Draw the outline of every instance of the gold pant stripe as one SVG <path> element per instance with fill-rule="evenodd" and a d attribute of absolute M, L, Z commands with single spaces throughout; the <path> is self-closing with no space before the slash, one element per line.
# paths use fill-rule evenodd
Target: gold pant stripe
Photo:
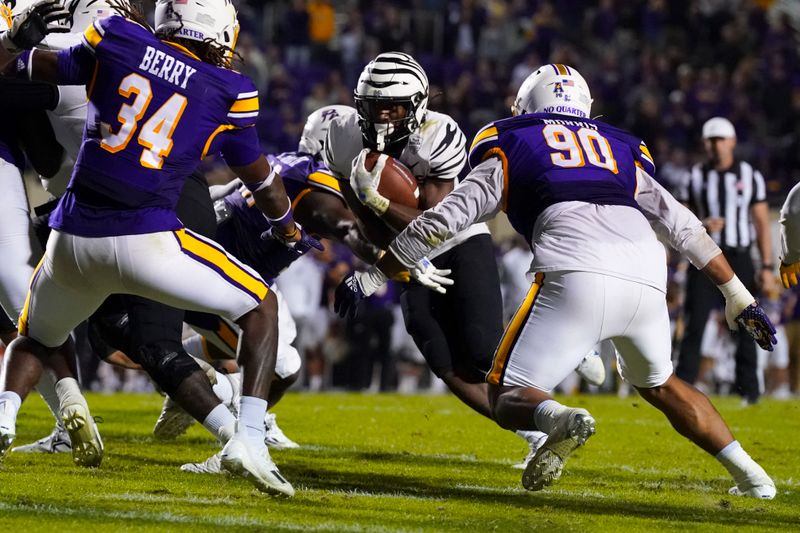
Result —
<path fill-rule="evenodd" d="M 487 382 L 494 385 L 500 385 L 511 352 L 525 323 L 526 323 L 542 284 L 544 277 L 544 273 L 537 273 L 533 282 L 525 298 L 512 318 L 503 335 L 493 360 L 492 368 L 487 376 Z"/>

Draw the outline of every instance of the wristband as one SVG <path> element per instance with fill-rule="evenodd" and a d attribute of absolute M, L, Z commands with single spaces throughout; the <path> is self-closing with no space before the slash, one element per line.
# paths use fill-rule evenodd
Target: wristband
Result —
<path fill-rule="evenodd" d="M 388 280 L 387 276 L 374 265 L 366 271 L 359 274 L 358 276 L 362 291 L 365 296 L 370 296 Z"/>
<path fill-rule="evenodd" d="M 755 299 L 749 291 L 735 274 L 732 279 L 721 285 L 717 285 L 718 288 L 722 293 L 726 301 L 733 305 L 738 311 L 737 314 L 750 305 L 755 302 Z"/>
<path fill-rule="evenodd" d="M 770 270 L 770 271 L 774 270 L 775 266 L 772 264 L 762 264 L 762 270 Z"/>
<path fill-rule="evenodd" d="M 255 193 L 268 187 L 271 186 L 274 180 L 277 173 L 276 169 L 271 168 L 270 172 L 266 178 L 262 180 L 254 182 L 249 183 L 243 182 L 244 186 L 252 193 Z"/>
<path fill-rule="evenodd" d="M 293 219 L 292 215 L 291 206 L 291 201 L 289 201 L 289 206 L 284 214 L 277 218 L 271 218 L 265 215 L 265 217 L 270 224 L 274 226 L 288 225 Z M 288 201 L 288 195 L 287 198 Z"/>

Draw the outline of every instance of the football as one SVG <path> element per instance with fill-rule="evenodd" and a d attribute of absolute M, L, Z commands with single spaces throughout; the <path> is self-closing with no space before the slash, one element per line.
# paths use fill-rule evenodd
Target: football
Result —
<path fill-rule="evenodd" d="M 399 161 L 389 155 L 383 170 L 378 188 L 378 192 L 383 196 L 393 202 L 409 207 L 417 208 L 419 200 L 419 191 L 415 177 L 407 167 Z M 373 169 L 381 152 L 375 151 L 371 151 L 367 156 L 365 160 L 365 167 L 368 171 Z"/>

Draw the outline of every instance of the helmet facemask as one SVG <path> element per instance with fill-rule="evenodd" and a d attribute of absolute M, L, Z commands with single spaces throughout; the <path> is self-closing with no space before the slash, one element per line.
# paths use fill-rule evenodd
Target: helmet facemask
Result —
<path fill-rule="evenodd" d="M 418 130 L 424 122 L 427 110 L 428 94 L 428 80 L 423 68 L 410 55 L 400 52 L 386 52 L 379 55 L 367 65 L 360 76 L 354 95 L 360 128 L 366 144 L 382 152 L 388 146 L 403 141 Z M 397 111 L 398 106 L 406 111 L 401 118 Z"/>
<path fill-rule="evenodd" d="M 375 146 L 377 150 L 382 151 L 389 145 L 395 144 L 406 139 L 420 127 L 416 111 L 422 98 L 420 94 L 413 97 L 388 98 L 375 96 L 371 97 L 363 97 L 355 95 L 355 103 L 359 118 L 359 125 L 363 136 L 369 145 Z M 404 116 L 391 119 L 392 109 L 399 106 L 404 110 Z"/>

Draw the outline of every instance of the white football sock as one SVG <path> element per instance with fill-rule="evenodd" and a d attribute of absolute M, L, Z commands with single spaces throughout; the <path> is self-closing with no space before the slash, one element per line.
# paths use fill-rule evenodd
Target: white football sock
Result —
<path fill-rule="evenodd" d="M 55 379 L 53 374 L 49 370 L 45 369 L 42 374 L 38 383 L 36 389 L 47 404 L 56 421 L 57 426 L 63 426 L 60 415 L 60 404 L 59 397 L 56 391 L 55 384 Z"/>
<path fill-rule="evenodd" d="M 236 423 L 236 419 L 227 407 L 221 403 L 212 410 L 203 421 L 202 425 L 224 445 L 232 436 L 234 432 Z"/>
<path fill-rule="evenodd" d="M 78 383 L 74 378 L 64 378 L 55 383 L 55 389 L 59 398 L 59 404 L 60 411 L 64 409 L 64 407 L 77 403 L 82 405 L 88 409 L 88 405 L 80 390 Z"/>
<path fill-rule="evenodd" d="M 0 404 L 6 403 L 2 405 L 7 413 L 11 415 L 16 419 L 17 414 L 21 406 L 22 401 L 20 396 L 16 392 L 10 391 L 7 391 L 0 393 Z"/>
<path fill-rule="evenodd" d="M 567 407 L 554 400 L 550 399 L 542 402 L 535 408 L 534 415 L 534 420 L 538 429 L 543 432 L 548 434 L 552 433 L 553 429 L 561 414 L 568 409 Z"/>
<path fill-rule="evenodd" d="M 754 461 L 742 447 L 738 441 L 734 440 L 719 452 L 715 457 L 728 471 L 732 476 L 736 484 L 740 489 L 745 490 L 753 486 L 769 484 L 773 484 L 772 480 L 760 465 Z"/>
<path fill-rule="evenodd" d="M 267 401 L 260 398 L 242 395 L 240 400 L 240 404 L 238 424 L 238 432 L 245 436 L 256 445 L 259 441 L 262 446 L 264 444 L 265 432 L 264 420 L 267 409 Z"/>

